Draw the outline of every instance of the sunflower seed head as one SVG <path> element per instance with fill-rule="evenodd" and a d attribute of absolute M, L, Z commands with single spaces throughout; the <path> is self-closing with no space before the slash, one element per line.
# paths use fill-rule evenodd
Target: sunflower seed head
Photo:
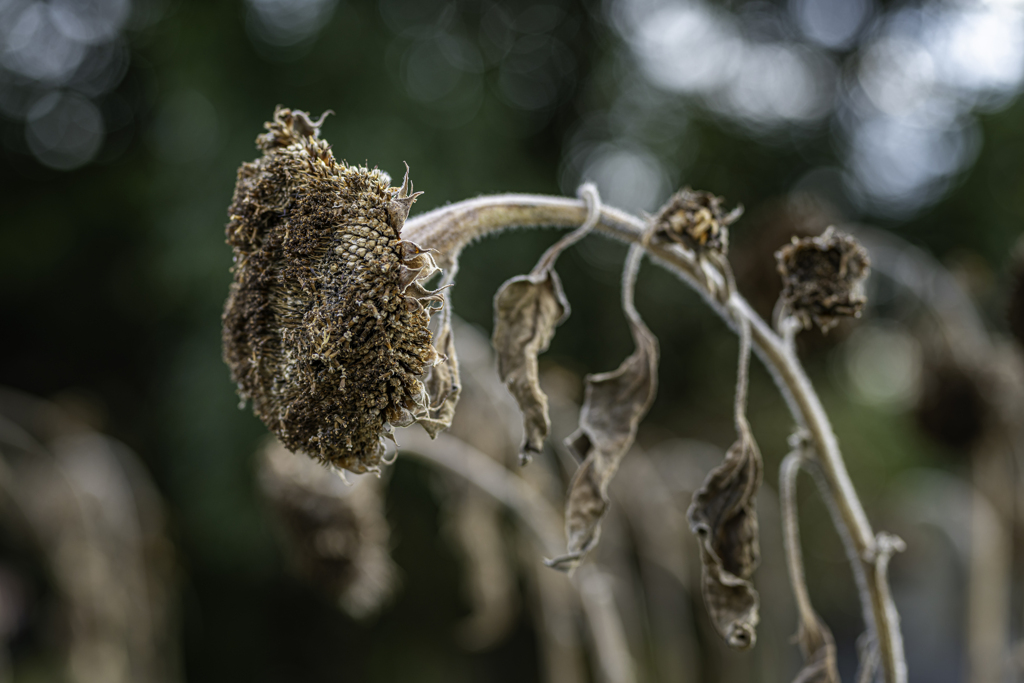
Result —
<path fill-rule="evenodd" d="M 293 451 L 303 451 L 315 458 L 357 473 L 377 469 L 383 450 L 382 435 L 388 422 L 397 422 L 424 405 L 427 399 L 419 377 L 439 360 L 428 327 L 431 306 L 423 300 L 431 295 L 406 274 L 411 269 L 424 278 L 435 270 L 429 255 L 398 237 L 414 196 L 390 185 L 390 177 L 381 171 L 337 163 L 327 142 L 319 139 L 319 124 L 306 113 L 279 107 L 256 142 L 264 156 L 239 168 L 226 236 L 234 251 L 233 281 L 223 315 L 223 352 L 242 400 L 251 400 L 255 414 Z M 395 212 L 396 202 L 406 208 Z"/>

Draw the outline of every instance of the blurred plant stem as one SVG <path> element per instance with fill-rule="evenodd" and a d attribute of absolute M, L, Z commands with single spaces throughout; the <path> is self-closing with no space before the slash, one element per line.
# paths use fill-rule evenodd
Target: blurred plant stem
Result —
<path fill-rule="evenodd" d="M 797 681 L 812 680 L 827 683 L 839 683 L 834 639 L 830 631 L 813 608 L 808 590 L 800 542 L 799 523 L 796 498 L 796 479 L 807 454 L 797 443 L 797 449 L 785 457 L 780 465 L 779 480 L 779 491 L 783 538 L 788 571 L 799 617 L 797 637 L 805 662 L 804 668 Z M 861 664 L 862 677 L 872 678 L 875 668 L 864 660 Z"/>
<path fill-rule="evenodd" d="M 431 440 L 425 432 L 411 430 L 404 435 L 405 445 L 398 450 L 405 456 L 411 456 L 463 478 L 505 506 L 533 536 L 545 555 L 552 557 L 563 551 L 562 520 L 559 514 L 536 489 L 485 454 L 461 440 L 444 433 Z M 582 567 L 573 577 L 594 646 L 592 650 L 596 658 L 601 680 L 605 683 L 635 683 L 636 676 L 620 616 L 614 602 L 610 580 L 596 566 Z"/>
<path fill-rule="evenodd" d="M 651 243 L 643 238 L 649 227 L 644 220 L 605 205 L 595 229 L 622 241 L 643 246 L 649 256 L 697 291 L 711 308 L 737 333 L 746 325 L 750 325 L 755 349 L 775 380 L 799 429 L 807 430 L 824 479 L 838 509 L 842 534 L 849 536 L 855 553 L 850 562 L 861 564 L 866 581 L 859 591 L 869 630 L 875 634 L 886 683 L 905 683 L 907 674 L 898 614 L 892 601 L 885 571 L 891 552 L 900 548 L 897 538 L 874 533 L 850 479 L 829 420 L 820 401 L 792 347 L 761 318 L 738 292 L 727 286 L 724 275 L 679 246 Z M 438 264 L 452 273 L 462 248 L 479 237 L 505 229 L 530 226 L 576 227 L 587 219 L 588 210 L 585 201 L 540 195 L 505 194 L 481 197 L 451 204 L 410 219 L 403 228 L 403 238 L 439 252 Z"/>

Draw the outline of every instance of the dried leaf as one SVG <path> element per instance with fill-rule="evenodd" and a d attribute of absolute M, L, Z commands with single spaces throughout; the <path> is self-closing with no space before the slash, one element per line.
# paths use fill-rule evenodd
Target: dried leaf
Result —
<path fill-rule="evenodd" d="M 495 296 L 495 325 L 492 342 L 498 358 L 499 375 L 515 398 L 523 414 L 524 438 L 520 451 L 520 463 L 525 464 L 542 451 L 544 441 L 550 430 L 547 397 L 539 386 L 537 357 L 547 349 L 554 334 L 555 327 L 568 317 L 570 309 L 557 274 L 548 267 L 539 272 L 513 278 L 506 282 Z"/>
<path fill-rule="evenodd" d="M 759 597 L 750 580 L 759 560 L 758 528 L 755 504 L 755 496 L 762 478 L 762 463 L 756 444 L 747 434 L 741 433 L 741 437 L 727 450 L 723 463 L 710 472 L 700 490 L 696 492 L 688 513 L 691 530 L 699 537 L 702 563 L 702 591 L 707 609 L 716 629 L 731 646 L 740 649 L 752 647 L 756 640 L 755 628 L 759 620 Z"/>
<path fill-rule="evenodd" d="M 831 630 L 815 615 L 815 622 L 801 622 L 797 635 L 797 639 L 804 658 L 804 665 L 792 683 L 840 683 L 837 666 L 835 642 Z"/>
<path fill-rule="evenodd" d="M 640 318 L 633 305 L 633 284 L 643 251 L 641 247 L 633 246 L 630 251 L 624 276 L 623 303 L 636 349 L 615 371 L 588 376 L 579 429 L 565 441 L 582 461 L 570 486 L 566 509 L 567 555 L 548 561 L 549 566 L 571 571 L 599 541 L 600 522 L 608 507 L 607 489 L 621 461 L 633 443 L 639 423 L 653 402 L 657 389 L 658 341 Z"/>
<path fill-rule="evenodd" d="M 11 661 L 19 661 L 16 646 L 28 634 L 35 634 L 36 654 L 47 662 L 41 678 L 72 683 L 170 683 L 180 680 L 177 613 L 179 580 L 175 548 L 166 530 L 164 503 L 141 460 L 122 443 L 94 431 L 86 412 L 79 412 L 0 386 L 0 514 L 6 543 L 3 568 L 5 593 L 0 605 L 5 623 L 3 639 L 4 680 L 13 680 Z M 40 617 L 51 635 L 39 639 Z M 12 547 L 24 554 L 11 554 Z"/>
<path fill-rule="evenodd" d="M 451 322 L 451 306 L 446 304 L 437 329 L 433 336 L 434 346 L 445 358 L 430 368 L 423 382 L 430 404 L 427 408 L 426 416 L 418 417 L 417 421 L 433 439 L 441 431 L 448 428 L 451 424 L 461 391 L 458 364 Z"/>
<path fill-rule="evenodd" d="M 520 464 L 525 465 L 541 452 L 550 428 L 547 397 L 539 386 L 537 356 L 547 350 L 556 328 L 569 316 L 570 308 L 554 266 L 559 255 L 586 235 L 596 224 L 600 216 L 600 199 L 594 184 L 586 183 L 577 191 L 588 205 L 588 216 L 584 224 L 552 245 L 541 257 L 530 274 L 509 279 L 499 290 L 495 297 L 495 324 L 492 341 L 498 360 L 499 375 L 515 398 L 523 414 L 524 438 L 520 451 Z"/>

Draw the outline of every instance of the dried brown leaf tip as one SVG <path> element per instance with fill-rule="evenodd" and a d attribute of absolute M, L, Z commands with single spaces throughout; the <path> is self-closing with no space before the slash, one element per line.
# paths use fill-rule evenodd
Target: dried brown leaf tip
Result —
<path fill-rule="evenodd" d="M 557 327 L 569 316 L 570 308 L 554 266 L 559 254 L 591 231 L 599 215 L 600 201 L 594 186 L 587 184 L 579 189 L 590 209 L 586 222 L 547 250 L 530 273 L 512 278 L 503 284 L 494 298 L 495 324 L 491 340 L 497 356 L 499 375 L 517 402 L 523 415 L 524 438 L 520 451 L 520 463 L 525 465 L 535 456 L 541 453 L 551 425 L 547 397 L 539 385 L 538 356 L 548 348 Z"/>
<path fill-rule="evenodd" d="M 792 683 L 840 683 L 838 672 L 836 649 L 834 638 L 830 630 L 817 616 L 815 621 L 808 624 L 801 623 L 797 635 L 797 640 L 804 658 L 804 666 Z"/>
<path fill-rule="evenodd" d="M 431 326 L 435 348 L 444 355 L 442 360 L 431 367 L 423 381 L 427 395 L 432 400 L 424 414 L 415 419 L 433 439 L 441 431 L 450 427 L 461 392 L 459 370 L 451 321 L 451 307 L 446 305 L 443 311 L 431 319 Z"/>
<path fill-rule="evenodd" d="M 853 237 L 830 227 L 819 237 L 795 239 L 776 253 L 777 266 L 783 282 L 783 290 L 779 299 L 807 330 L 813 323 L 825 333 L 838 323 L 838 318 L 846 316 L 859 317 L 866 303 L 864 282 L 870 271 L 870 262 L 866 251 Z"/>
<path fill-rule="evenodd" d="M 641 319 L 633 303 L 634 284 L 643 252 L 643 248 L 635 245 L 630 249 L 623 279 L 623 304 L 636 350 L 614 371 L 587 376 L 584 402 L 580 416 L 579 429 L 565 441 L 581 462 L 570 485 L 566 506 L 567 554 L 548 561 L 549 566 L 568 571 L 574 569 L 599 540 L 601 521 L 609 506 L 608 488 L 622 460 L 633 444 L 640 421 L 650 408 L 656 395 L 659 352 L 657 340 Z"/>
<path fill-rule="evenodd" d="M 427 414 L 431 400 L 419 378 L 443 359 L 432 344 L 428 325 L 432 311 L 442 305 L 442 294 L 425 290 L 419 283 L 437 270 L 431 255 L 399 236 L 415 196 L 406 177 L 401 187 L 391 187 L 387 173 L 337 162 L 327 142 L 319 138 L 320 121 L 314 121 L 304 112 L 279 108 L 256 142 L 264 156 L 239 168 L 226 236 L 234 251 L 233 281 L 223 315 L 223 353 L 243 400 L 251 400 L 255 414 L 291 449 L 357 473 L 377 469 L 383 452 L 382 436 L 392 424 L 407 424 Z"/>
<path fill-rule="evenodd" d="M 378 477 L 366 476 L 348 485 L 331 466 L 323 467 L 301 454 L 291 453 L 276 438 L 264 448 L 261 459 L 260 482 L 279 522 L 289 551 L 288 556 L 298 574 L 329 596 L 347 613 L 356 618 L 366 617 L 378 611 L 394 592 L 397 582 L 397 569 L 388 553 L 390 531 L 385 517 L 382 484 Z"/>
<path fill-rule="evenodd" d="M 679 243 L 696 253 L 711 252 L 725 256 L 728 250 L 728 226 L 735 222 L 743 213 L 743 209 L 740 205 L 727 213 L 723 212 L 724 199 L 705 191 L 695 191 L 687 186 L 673 195 L 653 219 L 654 233 L 656 237 Z"/>
<path fill-rule="evenodd" d="M 728 450 L 722 463 L 710 472 L 701 487 L 694 495 L 688 514 L 691 529 L 698 537 L 702 563 L 702 592 L 709 615 L 716 629 L 729 645 L 738 649 L 751 648 L 756 641 L 756 627 L 759 621 L 759 597 L 750 580 L 759 562 L 758 520 L 756 510 L 756 495 L 762 479 L 762 459 L 745 417 L 751 337 L 746 318 L 740 318 L 742 331 L 735 411 L 738 439 Z"/>

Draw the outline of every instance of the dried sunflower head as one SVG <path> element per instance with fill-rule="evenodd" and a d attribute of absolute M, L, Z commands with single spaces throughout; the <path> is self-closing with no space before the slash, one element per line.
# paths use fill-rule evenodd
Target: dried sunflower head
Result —
<path fill-rule="evenodd" d="M 728 226 L 735 222 L 743 212 L 742 207 L 738 207 L 727 213 L 723 213 L 722 207 L 724 199 L 705 191 L 695 191 L 687 186 L 673 195 L 654 218 L 654 227 L 655 235 L 667 240 L 677 242 L 696 252 L 714 252 L 725 256 L 728 250 Z"/>
<path fill-rule="evenodd" d="M 783 289 L 780 298 L 806 329 L 813 323 L 825 333 L 838 323 L 838 318 L 844 316 L 859 317 L 866 302 L 863 283 L 870 271 L 870 262 L 866 251 L 853 237 L 830 227 L 819 237 L 796 239 L 775 253 L 779 273 L 782 277 Z"/>
<path fill-rule="evenodd" d="M 312 121 L 307 113 L 279 107 L 256 142 L 263 156 L 240 167 L 225 235 L 234 252 L 233 280 L 223 315 L 223 351 L 242 400 L 251 400 L 254 412 L 292 451 L 303 451 L 318 459 L 357 473 L 377 469 L 390 425 L 410 423 L 427 410 L 429 399 L 419 378 L 441 359 L 431 342 L 428 321 L 441 296 L 423 289 L 418 282 L 437 270 L 430 255 L 399 236 L 416 194 L 409 192 L 408 176 L 401 187 L 392 187 L 387 173 L 337 162 L 328 143 L 318 138 L 320 121 Z"/>

